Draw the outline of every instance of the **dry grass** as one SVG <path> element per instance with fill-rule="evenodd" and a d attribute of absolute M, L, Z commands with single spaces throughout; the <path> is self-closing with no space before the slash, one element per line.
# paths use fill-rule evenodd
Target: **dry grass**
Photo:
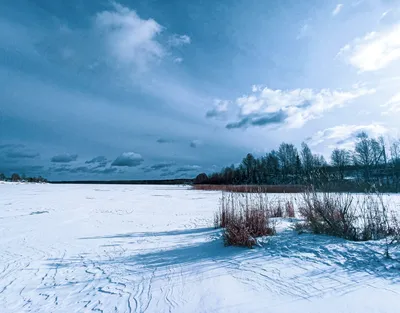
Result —
<path fill-rule="evenodd" d="M 256 238 L 258 237 L 274 235 L 275 231 L 269 220 L 270 213 L 270 209 L 268 205 L 268 201 L 266 196 L 262 194 L 252 194 L 224 193 L 221 199 L 221 202 L 219 210 L 215 215 L 214 223 L 216 228 L 220 227 L 224 228 L 224 233 L 223 233 L 225 245 L 242 246 L 250 248 L 257 244 Z"/>
<path fill-rule="evenodd" d="M 204 185 L 198 184 L 200 185 L 193 185 L 193 189 L 197 190 L 216 191 L 220 191 L 242 193 L 301 193 L 306 190 L 306 186 L 296 185 Z"/>
<path fill-rule="evenodd" d="M 305 219 L 305 223 L 296 225 L 296 229 L 300 232 L 307 230 L 317 234 L 325 234 L 344 238 L 351 241 L 386 240 L 386 249 L 385 254 L 389 257 L 389 249 L 392 245 L 400 242 L 400 223 L 395 212 L 391 211 L 381 195 L 365 193 L 365 194 L 356 196 L 348 194 L 305 192 L 303 196 L 303 202 L 299 210 L 301 216 Z"/>

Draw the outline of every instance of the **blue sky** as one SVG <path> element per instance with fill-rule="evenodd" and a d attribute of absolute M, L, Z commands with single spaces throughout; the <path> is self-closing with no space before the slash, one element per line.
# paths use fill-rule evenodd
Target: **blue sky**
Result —
<path fill-rule="evenodd" d="M 351 149 L 355 134 L 364 130 L 372 136 L 383 135 L 389 140 L 398 136 L 400 109 L 400 0 L 299 1 L 295 0 L 179 1 L 150 0 L 96 1 L 71 0 L 67 2 L 48 0 L 17 0 L 0 2 L 0 172 L 33 175 L 41 174 L 51 179 L 143 179 L 179 177 L 190 177 L 200 172 L 210 172 L 239 161 L 248 152 L 260 155 L 278 146 L 283 140 L 298 145 L 306 139 L 314 151 L 328 156 L 332 148 L 338 144 Z"/>

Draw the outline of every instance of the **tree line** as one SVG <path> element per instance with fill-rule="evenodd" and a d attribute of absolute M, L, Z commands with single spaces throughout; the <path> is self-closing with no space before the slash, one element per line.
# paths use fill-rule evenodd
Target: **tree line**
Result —
<path fill-rule="evenodd" d="M 249 153 L 238 166 L 232 165 L 210 175 L 203 173 L 197 176 L 194 182 L 198 184 L 233 184 L 292 185 L 335 186 L 339 189 L 349 190 L 357 188 L 362 189 L 372 185 L 388 191 L 400 191 L 400 139 L 393 140 L 390 144 L 386 142 L 383 137 L 371 138 L 364 132 L 357 135 L 353 150 L 336 148 L 332 151 L 329 162 L 321 155 L 312 152 L 307 143 L 303 142 L 298 150 L 293 144 L 282 142 L 277 150 L 273 150 L 258 158 Z"/>
<path fill-rule="evenodd" d="M 9 177 L 2 173 L 0 173 L 0 181 L 20 182 L 33 182 L 40 183 L 47 182 L 47 179 L 44 178 L 40 176 L 36 177 L 29 177 L 25 175 L 20 176 L 18 173 L 14 173 Z"/>

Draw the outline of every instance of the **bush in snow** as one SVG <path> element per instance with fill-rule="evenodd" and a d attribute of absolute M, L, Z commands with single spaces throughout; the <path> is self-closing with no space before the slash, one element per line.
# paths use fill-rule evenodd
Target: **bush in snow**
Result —
<path fill-rule="evenodd" d="M 251 247 L 257 244 L 257 237 L 274 235 L 275 231 L 269 220 L 269 209 L 267 197 L 262 194 L 250 194 L 224 193 L 221 199 L 221 204 L 219 210 L 215 215 L 214 224 L 215 222 L 215 227 L 220 227 L 224 228 L 223 236 L 225 245 L 230 246 L 230 245 L 237 246 Z"/>
<path fill-rule="evenodd" d="M 384 201 L 382 195 L 366 193 L 362 195 L 358 195 L 331 193 L 318 193 L 314 191 L 309 191 L 303 194 L 302 204 L 299 209 L 300 215 L 305 219 L 305 223 L 296 225 L 295 229 L 300 232 L 307 230 L 317 234 L 325 234 L 339 237 L 354 241 L 359 241 L 378 240 L 385 239 L 386 244 L 385 253 L 389 257 L 389 248 L 393 245 L 400 242 L 400 224 L 395 212 L 389 211 L 388 206 Z"/>

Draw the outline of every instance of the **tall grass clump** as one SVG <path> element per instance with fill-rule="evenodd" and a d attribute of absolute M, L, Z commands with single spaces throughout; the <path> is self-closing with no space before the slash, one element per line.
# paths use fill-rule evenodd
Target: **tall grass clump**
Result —
<path fill-rule="evenodd" d="M 222 227 L 224 229 L 223 234 L 224 242 L 226 246 L 241 246 L 250 248 L 257 244 L 257 237 L 270 236 L 275 234 L 275 230 L 269 218 L 269 209 L 267 197 L 262 194 L 249 194 L 227 193 L 223 193 L 218 211 L 215 215 L 214 222 L 216 228 Z"/>
<path fill-rule="evenodd" d="M 377 193 L 352 194 L 346 193 L 332 193 L 324 192 L 308 191 L 303 194 L 302 203 L 299 208 L 299 212 L 305 221 L 303 225 L 297 225 L 297 229 L 302 231 L 307 230 L 313 233 L 330 235 L 354 241 L 385 240 L 385 254 L 389 257 L 389 248 L 395 244 L 400 243 L 400 225 L 396 212 L 390 210 L 382 195 Z"/>

